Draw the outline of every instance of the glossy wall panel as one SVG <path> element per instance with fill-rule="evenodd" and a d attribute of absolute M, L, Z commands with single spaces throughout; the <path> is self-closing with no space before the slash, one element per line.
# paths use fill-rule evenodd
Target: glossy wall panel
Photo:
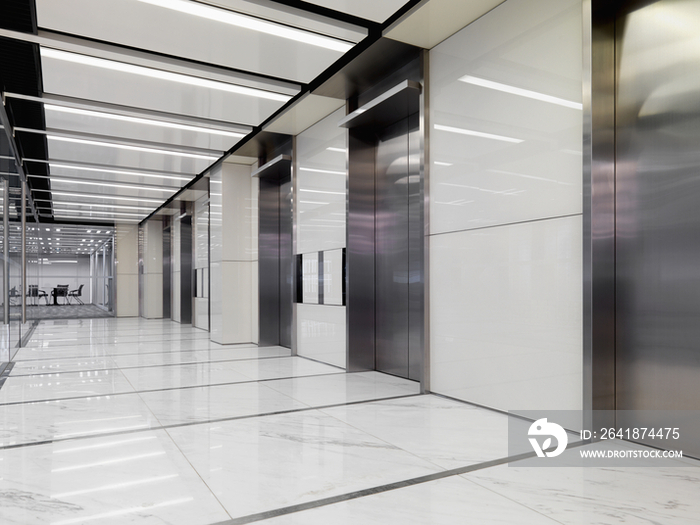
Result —
<path fill-rule="evenodd" d="M 346 322 L 345 309 L 342 305 L 342 249 L 346 246 L 347 146 L 347 130 L 338 126 L 338 122 L 345 116 L 345 108 L 334 112 L 298 135 L 296 139 L 296 163 L 295 182 L 297 189 L 295 212 L 296 228 L 296 254 L 301 254 L 303 262 L 303 303 L 296 306 L 297 354 L 339 366 L 345 367 Z M 323 281 L 319 290 L 318 271 L 319 252 L 323 252 Z M 315 305 L 322 291 L 323 305 Z"/>
<path fill-rule="evenodd" d="M 280 345 L 280 247 L 279 243 L 280 231 L 279 213 L 280 195 L 280 188 L 277 181 L 261 179 L 260 183 L 259 204 L 259 259 L 258 264 L 260 280 L 259 285 L 259 296 L 260 328 L 259 343 L 261 346 Z"/>
<path fill-rule="evenodd" d="M 247 343 L 257 342 L 257 262 L 254 258 L 257 253 L 257 242 L 253 243 L 253 227 L 257 237 L 257 179 L 251 179 L 251 167 L 246 165 L 225 164 L 210 171 L 210 184 L 211 228 L 210 236 L 211 250 L 211 339 L 219 344 Z"/>
<path fill-rule="evenodd" d="M 582 409 L 582 145 L 583 141 L 582 82 L 582 4 L 580 0 L 508 0 L 430 51 L 430 243 L 431 391 L 504 410 L 552 408 Z"/>
<path fill-rule="evenodd" d="M 138 295 L 139 291 L 138 284 L 138 224 L 117 223 L 115 230 L 116 296 L 117 305 L 116 310 L 117 317 L 136 317 L 139 313 Z"/>
<path fill-rule="evenodd" d="M 582 312 L 581 269 L 582 225 L 581 216 L 431 236 L 431 348 L 432 389 L 436 392 L 503 410 L 532 409 L 580 409 L 582 400 L 581 316 Z"/>
<path fill-rule="evenodd" d="M 582 155 L 582 9 L 580 0 L 509 0 L 430 51 L 431 168 L 431 233 L 461 230 L 582 212 L 581 185 Z"/>

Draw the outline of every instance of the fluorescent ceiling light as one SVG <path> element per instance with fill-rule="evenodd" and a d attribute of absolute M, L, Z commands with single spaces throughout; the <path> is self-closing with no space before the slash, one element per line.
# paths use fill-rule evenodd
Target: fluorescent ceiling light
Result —
<path fill-rule="evenodd" d="M 118 200 L 140 202 L 149 202 L 160 205 L 163 201 L 148 198 L 130 197 L 126 197 L 107 195 L 85 194 L 67 192 L 50 190 L 53 195 L 73 197 L 92 198 L 97 198 L 101 200 L 105 199 L 112 200 Z"/>
<path fill-rule="evenodd" d="M 434 129 L 444 131 L 460 134 L 468 135 L 483 138 L 513 143 L 520 143 L 525 142 L 521 139 L 518 139 L 492 134 L 459 128 L 437 124 L 434 125 Z"/>
<path fill-rule="evenodd" d="M 33 177 L 36 178 L 47 178 L 54 182 L 61 182 L 71 184 L 77 184 L 116 188 L 123 188 L 135 190 L 154 191 L 173 193 L 180 190 L 180 188 L 165 188 L 141 187 L 132 185 L 96 182 L 79 180 L 54 176 L 50 177 Z"/>
<path fill-rule="evenodd" d="M 175 156 L 206 160 L 218 160 L 218 156 L 205 155 L 158 149 L 139 146 L 135 146 L 99 141 L 60 136 L 49 134 L 47 134 L 47 138 L 58 141 L 105 147 L 150 153 L 156 153 L 171 156 Z"/>
<path fill-rule="evenodd" d="M 116 217 L 112 219 L 108 217 L 94 217 L 95 220 L 110 222 L 141 222 L 141 219 L 136 219 Z M 60 218 L 62 219 L 66 219 L 83 220 L 91 217 L 79 216 L 67 216 L 61 215 Z"/>
<path fill-rule="evenodd" d="M 187 14 L 275 36 L 344 53 L 352 48 L 353 44 L 334 38 L 264 20 L 222 9 L 193 2 L 181 0 L 139 0 L 141 2 L 181 12 Z"/>
<path fill-rule="evenodd" d="M 496 82 L 476 77 L 465 75 L 459 79 L 459 81 L 495 90 L 513 94 L 524 97 L 538 100 L 575 109 L 582 110 L 583 106 L 579 103 L 556 97 Z"/>
<path fill-rule="evenodd" d="M 340 175 L 347 175 L 347 173 L 343 171 L 336 171 L 319 169 L 300 167 L 299 170 L 301 171 L 305 171 L 318 173 L 322 173 Z"/>
<path fill-rule="evenodd" d="M 125 63 L 43 47 L 40 48 L 42 57 L 50 58 L 126 73 L 139 75 L 157 79 L 200 87 L 271 100 L 285 103 L 293 97 L 288 95 L 207 79 Z"/>
<path fill-rule="evenodd" d="M 49 162 L 49 166 L 54 168 L 79 170 L 102 173 L 110 173 L 126 175 L 130 175 L 148 178 L 155 178 L 171 180 L 186 181 L 191 180 L 191 177 L 186 177 L 167 175 L 159 175 L 155 174 L 113 169 L 88 167 L 84 166 L 60 163 Z"/>
<path fill-rule="evenodd" d="M 127 217 L 144 217 L 148 214 L 144 213 L 139 213 L 117 212 L 96 211 L 72 210 L 54 209 L 54 216 L 62 215 L 67 214 L 76 214 L 99 215 L 117 215 Z"/>
<path fill-rule="evenodd" d="M 148 207 L 130 206 L 110 204 L 77 203 L 72 201 L 67 201 L 54 200 L 53 203 L 54 209 L 56 205 L 75 207 L 90 207 L 122 209 L 132 210 L 152 211 L 156 208 Z M 82 211 L 80 210 L 74 210 L 77 211 Z"/>
<path fill-rule="evenodd" d="M 216 129 L 180 124 L 176 123 L 122 115 L 68 107 L 44 104 L 45 110 L 80 115 L 84 116 L 101 118 L 148 125 L 201 133 L 205 133 L 230 137 L 235 138 L 240 138 L 246 135 L 244 133 L 227 131 Z"/>

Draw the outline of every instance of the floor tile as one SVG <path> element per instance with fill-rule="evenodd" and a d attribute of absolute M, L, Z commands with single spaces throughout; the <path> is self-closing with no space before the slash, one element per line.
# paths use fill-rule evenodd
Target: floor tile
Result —
<path fill-rule="evenodd" d="M 133 387 L 119 370 L 106 370 L 91 372 L 72 372 L 15 377 L 10 376 L 0 390 L 0 404 L 75 397 L 103 395 L 134 391 Z"/>
<path fill-rule="evenodd" d="M 93 523 L 104 525 L 120 525 L 125 523 L 203 525 L 225 520 L 228 515 L 164 431 L 150 431 L 136 434 L 88 439 L 0 451 L 0 521 L 4 525 L 27 525 L 42 524 L 63 525 Z"/>
<path fill-rule="evenodd" d="M 113 396 L 105 396 L 68 400 L 58 400 L 0 406 L 0 446 L 60 439 L 66 439 L 82 436 L 160 427 L 159 422 L 137 393 Z"/>
<path fill-rule="evenodd" d="M 318 411 L 307 411 L 226 422 L 178 428 L 167 430 L 184 454 L 232 517 L 247 515 L 436 472 L 439 468 L 408 453 Z"/>

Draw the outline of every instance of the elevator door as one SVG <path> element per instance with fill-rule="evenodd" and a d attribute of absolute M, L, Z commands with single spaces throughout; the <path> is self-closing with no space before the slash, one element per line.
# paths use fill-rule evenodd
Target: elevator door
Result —
<path fill-rule="evenodd" d="M 379 134 L 376 148 L 375 197 L 375 362 L 377 370 L 404 377 L 418 380 L 420 376 L 421 356 L 421 334 L 415 330 L 422 325 L 416 317 L 422 314 L 422 297 L 415 297 L 416 275 L 420 276 L 422 265 L 422 218 L 419 197 L 419 167 L 416 162 L 418 156 L 416 136 L 418 121 L 417 117 L 409 117 L 385 129 Z"/>
<path fill-rule="evenodd" d="M 616 400 L 617 410 L 639 410 L 700 409 L 700 223 L 700 77 L 697 73 L 700 67 L 697 37 L 700 32 L 700 3 L 695 0 L 664 0 L 642 8 L 618 19 L 616 27 L 617 37 L 618 90 L 616 104 Z M 652 426 L 656 421 L 628 421 L 622 424 Z M 699 454 L 700 446 L 686 443 L 687 453 Z"/>

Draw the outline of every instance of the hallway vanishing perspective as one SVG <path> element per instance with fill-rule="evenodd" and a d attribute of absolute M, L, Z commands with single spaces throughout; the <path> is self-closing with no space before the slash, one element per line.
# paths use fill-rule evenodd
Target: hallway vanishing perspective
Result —
<path fill-rule="evenodd" d="M 9 375 L 0 380 L 0 487 L 2 525 L 105 523 L 231 524 L 260 522 L 274 524 L 395 524 L 516 523 L 520 524 L 591 523 L 695 523 L 700 507 L 696 492 L 700 479 L 696 460 L 682 459 L 686 466 L 650 469 L 519 468 L 507 465 L 507 415 L 436 395 L 419 395 L 418 383 L 374 371 L 355 373 L 291 355 L 287 348 L 238 345 L 224 347 L 209 341 L 207 332 L 169 321 L 134 319 L 42 320 L 27 346 L 19 351 Z"/>

